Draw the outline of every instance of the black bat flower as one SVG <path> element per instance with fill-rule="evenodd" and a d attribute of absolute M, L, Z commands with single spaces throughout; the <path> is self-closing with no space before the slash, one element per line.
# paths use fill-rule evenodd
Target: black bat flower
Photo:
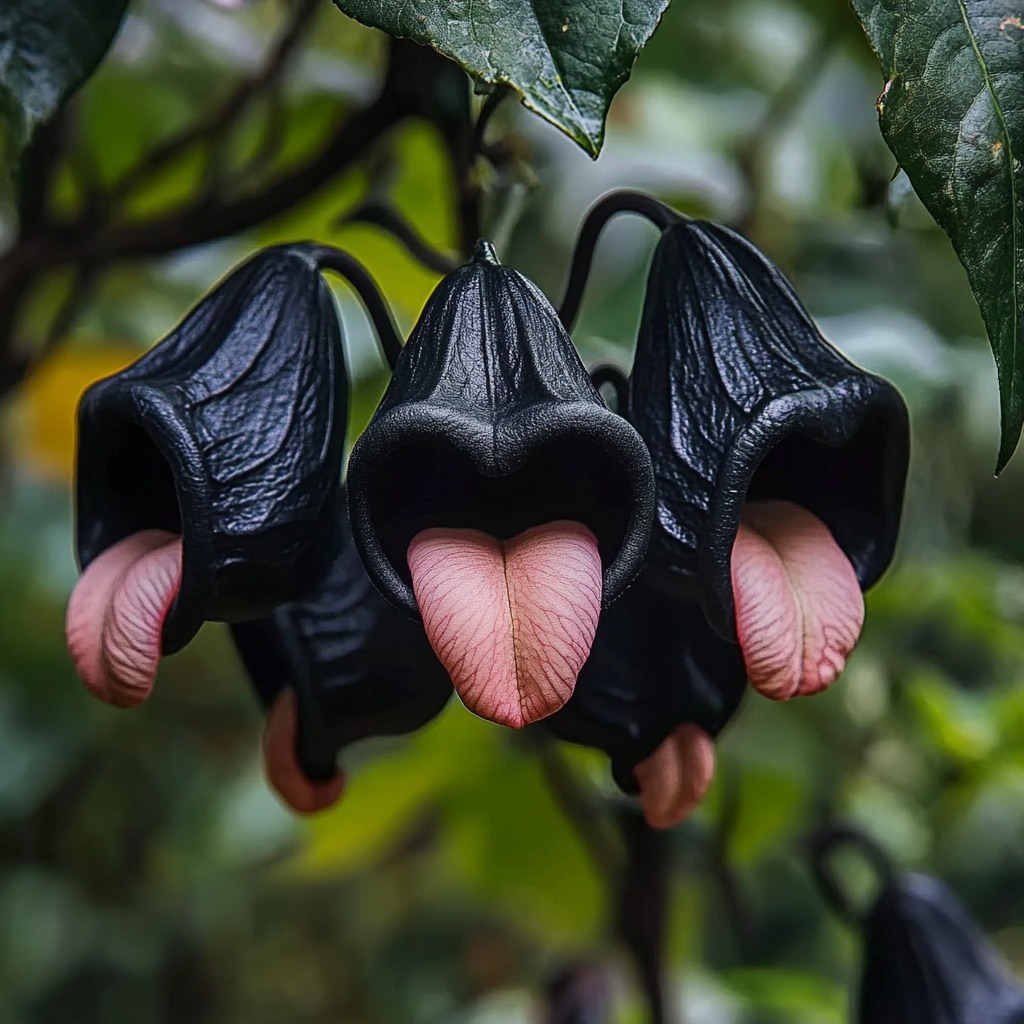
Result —
<path fill-rule="evenodd" d="M 634 429 L 602 402 L 556 313 L 539 289 L 522 275 L 499 264 L 489 243 L 480 243 L 471 262 L 446 277 L 431 296 L 394 369 L 391 384 L 350 458 L 348 484 L 354 538 L 371 578 L 389 601 L 422 620 L 432 645 L 464 702 L 479 715 L 517 727 L 552 713 L 565 702 L 590 651 L 601 608 L 613 602 L 637 574 L 646 551 L 653 506 L 652 466 L 646 448 Z"/>
<path fill-rule="evenodd" d="M 760 692 L 778 699 L 819 691 L 834 681 L 859 635 L 863 618 L 862 590 L 874 583 L 891 561 L 899 523 L 909 450 L 906 408 L 892 384 L 851 364 L 824 339 L 780 271 L 750 243 L 725 227 L 684 218 L 648 197 L 616 192 L 597 205 L 584 223 L 561 315 L 567 325 L 575 318 L 595 242 L 608 219 L 622 209 L 645 214 L 662 229 L 652 262 L 632 373 L 627 381 L 606 369 L 601 378 L 617 387 L 620 411 L 632 422 L 648 446 L 655 474 L 657 510 L 641 579 L 613 612 L 618 624 L 599 636 L 572 700 L 550 723 L 557 734 L 607 750 L 623 787 L 640 785 L 649 821 L 679 820 L 700 799 L 711 778 L 714 737 L 738 706 L 747 675 Z"/>
<path fill-rule="evenodd" d="M 1000 957 L 950 889 L 936 879 L 920 874 L 897 875 L 879 847 L 864 834 L 848 827 L 826 830 L 812 840 L 813 865 L 824 894 L 834 909 L 862 930 L 864 951 L 859 987 L 854 1003 L 852 1018 L 858 1024 L 1021 1024 L 1024 1020 L 1024 987 L 1012 979 Z M 843 845 L 858 849 L 873 866 L 881 886 L 865 912 L 857 909 L 833 873 L 831 860 L 836 850 Z"/>
<path fill-rule="evenodd" d="M 344 512 L 339 485 L 348 405 L 341 333 L 331 293 L 318 270 L 330 264 L 347 273 L 352 268 L 336 254 L 310 243 L 264 249 L 234 271 L 165 338 L 129 368 L 88 388 L 80 401 L 76 490 L 77 548 L 83 574 L 68 605 L 68 643 L 82 680 L 102 698 L 127 706 L 147 697 L 160 656 L 183 648 L 205 620 L 239 621 L 262 615 L 315 589 L 340 550 Z"/>
<path fill-rule="evenodd" d="M 342 547 L 327 576 L 310 596 L 281 606 L 266 618 L 231 625 L 232 635 L 244 664 L 269 717 L 264 742 L 267 771 L 272 784 L 295 810 L 315 811 L 334 803 L 341 791 L 337 762 L 340 749 L 365 737 L 404 734 L 423 726 L 440 712 L 452 694 L 452 683 L 431 649 L 421 624 L 389 605 L 375 589 L 354 546 L 347 518 L 342 523 Z"/>

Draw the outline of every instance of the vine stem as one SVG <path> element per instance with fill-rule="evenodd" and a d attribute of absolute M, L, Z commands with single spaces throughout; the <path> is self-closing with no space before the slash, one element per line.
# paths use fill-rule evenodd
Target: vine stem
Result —
<path fill-rule="evenodd" d="M 662 231 L 680 220 L 681 216 L 665 204 L 648 195 L 628 190 L 616 190 L 599 199 L 586 215 L 577 238 L 565 291 L 558 309 L 559 317 L 567 330 L 571 330 L 577 317 L 591 269 L 594 251 L 603 229 L 612 218 L 620 213 L 631 213 L 645 218 Z"/>

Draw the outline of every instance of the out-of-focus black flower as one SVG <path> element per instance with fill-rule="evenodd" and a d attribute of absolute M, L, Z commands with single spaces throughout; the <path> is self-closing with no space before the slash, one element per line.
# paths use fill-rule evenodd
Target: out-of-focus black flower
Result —
<path fill-rule="evenodd" d="M 233 639 L 254 687 L 271 717 L 264 746 L 271 781 L 293 808 L 315 810 L 332 803 L 337 795 L 332 786 L 338 775 L 338 754 L 344 747 L 366 737 L 404 734 L 423 726 L 440 712 L 452 694 L 452 682 L 432 651 L 421 624 L 389 605 L 373 586 L 354 547 L 347 518 L 342 522 L 342 547 L 327 576 L 312 595 L 277 608 L 269 617 L 231 625 Z"/>
<path fill-rule="evenodd" d="M 263 250 L 229 275 L 167 337 L 127 369 L 90 387 L 80 399 L 76 491 L 77 548 L 84 574 L 68 607 L 69 644 L 85 682 L 116 703 L 135 703 L 147 694 L 159 655 L 173 653 L 189 642 L 204 620 L 240 620 L 270 613 L 276 606 L 306 594 L 318 584 L 339 551 L 343 510 L 340 482 L 347 403 L 341 332 L 331 294 L 317 269 L 316 246 L 292 245 Z"/>
<path fill-rule="evenodd" d="M 814 843 L 814 866 L 827 898 L 836 910 L 863 930 L 863 963 L 852 1018 L 858 1024 L 1020 1024 L 1024 1019 L 1024 987 L 1014 981 L 997 953 L 950 889 L 932 877 L 919 874 L 897 875 L 875 843 L 850 828 L 825 831 Z M 852 845 L 866 855 L 878 873 L 881 887 L 865 913 L 857 910 L 834 875 L 829 859 L 840 845 Z"/>

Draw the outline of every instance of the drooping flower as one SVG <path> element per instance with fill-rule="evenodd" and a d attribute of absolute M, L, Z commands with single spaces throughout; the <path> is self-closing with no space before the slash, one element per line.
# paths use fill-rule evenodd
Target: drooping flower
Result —
<path fill-rule="evenodd" d="M 517 272 L 499 264 L 491 246 L 481 242 L 471 262 L 446 277 L 431 296 L 394 369 L 392 381 L 371 422 L 354 447 L 349 464 L 348 489 L 354 538 L 370 577 L 389 601 L 422 620 L 431 643 L 466 705 L 483 716 L 516 728 L 550 714 L 565 703 L 589 654 L 602 608 L 613 602 L 638 573 L 647 547 L 653 503 L 652 464 L 638 433 L 603 403 L 553 308 L 538 288 Z"/>
<path fill-rule="evenodd" d="M 329 289 L 318 271 L 314 247 L 295 245 L 265 249 L 238 268 L 196 306 L 176 329 L 129 368 L 88 388 L 79 404 L 76 491 L 77 551 L 83 574 L 70 600 L 67 618 L 68 644 L 80 676 L 95 694 L 116 704 L 133 705 L 149 695 L 160 655 L 174 653 L 190 641 L 205 620 L 238 620 L 264 615 L 316 586 L 339 551 L 343 510 L 339 488 L 348 398 L 340 328 Z"/>
<path fill-rule="evenodd" d="M 567 324 L 574 320 L 594 245 L 606 220 L 619 211 L 641 212 L 662 229 L 650 271 L 632 373 L 627 380 L 605 374 L 618 392 L 619 411 L 637 428 L 650 452 L 655 473 L 656 511 L 649 550 L 638 582 L 602 620 L 593 653 L 566 708 L 549 721 L 556 734 L 609 752 L 617 781 L 628 791 L 639 788 L 649 823 L 665 825 L 685 818 L 709 786 L 714 763 L 713 739 L 736 711 L 748 678 L 764 695 L 778 699 L 816 692 L 835 680 L 860 633 L 863 616 L 862 592 L 877 580 L 892 558 L 900 518 L 909 447 L 906 407 L 892 384 L 851 364 L 824 339 L 781 272 L 749 242 L 722 226 L 690 220 L 645 196 L 615 192 L 595 206 L 584 223 L 561 315 Z"/>
<path fill-rule="evenodd" d="M 369 736 L 399 735 L 420 728 L 439 713 L 452 695 L 452 683 L 431 649 L 421 624 L 388 604 L 372 584 L 355 549 L 346 516 L 342 523 L 342 550 L 316 591 L 307 597 L 281 606 L 266 618 L 232 624 L 232 636 L 250 678 L 268 714 L 263 746 L 267 773 L 276 790 L 295 809 L 307 812 L 330 806 L 342 792 L 337 756 L 345 746 Z"/>
<path fill-rule="evenodd" d="M 898 874 L 874 842 L 852 829 L 838 828 L 817 836 L 813 844 L 813 864 L 824 894 L 834 908 L 863 932 L 863 957 L 859 984 L 850 1018 L 858 1024 L 1020 1024 L 1024 1019 L 1024 987 L 1013 979 L 1003 961 L 952 891 L 937 879 L 921 874 Z M 866 911 L 857 909 L 834 874 L 830 862 L 835 850 L 844 845 L 856 848 L 872 863 L 880 885 Z"/>

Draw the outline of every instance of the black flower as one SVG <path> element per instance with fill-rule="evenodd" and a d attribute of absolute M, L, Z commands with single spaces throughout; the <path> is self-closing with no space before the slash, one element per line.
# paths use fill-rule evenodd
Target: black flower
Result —
<path fill-rule="evenodd" d="M 135 703 L 148 693 L 159 655 L 176 652 L 192 638 L 204 620 L 240 620 L 266 614 L 316 587 L 340 549 L 343 510 L 340 482 L 347 404 L 341 333 L 331 295 L 317 268 L 315 247 L 296 245 L 265 249 L 234 271 L 153 349 L 127 369 L 90 387 L 81 398 L 79 416 L 76 509 L 79 561 L 85 572 L 68 607 L 68 641 L 82 677 L 96 692 L 118 703 Z"/>

